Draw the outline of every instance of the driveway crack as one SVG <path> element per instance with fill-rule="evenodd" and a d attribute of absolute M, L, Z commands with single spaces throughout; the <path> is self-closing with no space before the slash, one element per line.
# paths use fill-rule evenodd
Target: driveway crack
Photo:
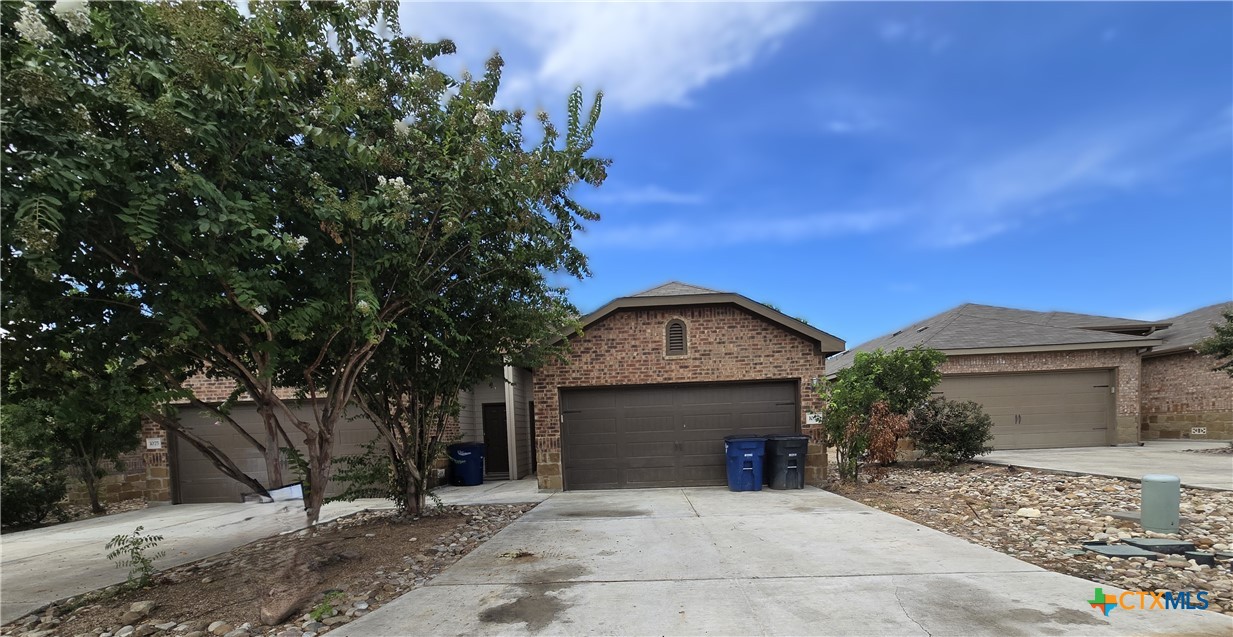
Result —
<path fill-rule="evenodd" d="M 895 582 L 892 576 L 892 584 L 894 587 L 894 592 L 895 598 L 901 610 L 908 619 L 918 626 L 927 637 L 932 637 L 930 632 L 908 612 L 900 596 L 900 587 Z"/>
<path fill-rule="evenodd" d="M 700 517 L 697 511 L 689 497 L 687 492 L 682 489 L 682 494 L 686 501 L 689 505 L 695 517 Z"/>

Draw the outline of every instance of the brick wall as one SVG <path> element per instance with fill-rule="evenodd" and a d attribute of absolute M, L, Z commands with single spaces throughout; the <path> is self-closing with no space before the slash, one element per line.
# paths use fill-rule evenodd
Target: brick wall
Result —
<path fill-rule="evenodd" d="M 823 376 L 825 361 L 812 342 L 732 305 L 617 311 L 589 327 L 583 336 L 571 338 L 572 349 L 565 363 L 552 362 L 534 371 L 537 470 L 540 488 L 558 490 L 562 488 L 559 400 L 559 388 L 649 384 L 757 380 L 799 380 L 802 388 L 802 431 L 811 437 L 807 478 L 816 484 L 825 478 L 823 434 L 819 426 L 804 424 L 804 412 L 820 410 L 820 400 L 810 388 L 813 379 Z M 665 325 L 671 319 L 682 319 L 687 325 L 688 349 L 685 355 L 666 356 L 664 343 Z"/>
<path fill-rule="evenodd" d="M 1140 410 L 1140 379 L 1141 367 L 1139 355 L 1133 347 L 1116 349 L 1004 354 L 960 355 L 950 356 L 940 369 L 945 376 L 950 374 L 1079 370 L 1084 369 L 1114 369 L 1116 415 L 1115 443 L 1133 443 L 1138 441 Z"/>
<path fill-rule="evenodd" d="M 1186 351 L 1173 354 L 1142 359 L 1142 386 L 1141 436 L 1147 440 L 1187 438 L 1222 440 L 1233 440 L 1233 377 L 1222 371 L 1212 371 L 1218 361 L 1191 351 Z M 1192 434 L 1192 427 L 1207 427 L 1206 435 Z"/>
<path fill-rule="evenodd" d="M 108 462 L 103 463 L 108 473 L 98 481 L 99 501 L 105 505 L 126 500 L 145 497 L 146 487 L 146 471 L 141 448 L 121 455 L 120 468 Z M 89 505 L 89 498 L 85 483 L 80 480 L 78 471 L 71 467 L 67 472 L 69 479 L 69 489 L 64 499 L 65 503 L 75 505 Z"/>
<path fill-rule="evenodd" d="M 172 500 L 170 470 L 168 452 L 168 439 L 167 434 L 162 427 L 152 421 L 146 420 L 143 424 L 141 447 L 142 459 L 146 469 L 145 474 L 145 488 L 146 500 L 151 503 L 170 504 Z M 156 438 L 161 441 L 161 448 L 152 450 L 147 448 L 146 440 Z"/>

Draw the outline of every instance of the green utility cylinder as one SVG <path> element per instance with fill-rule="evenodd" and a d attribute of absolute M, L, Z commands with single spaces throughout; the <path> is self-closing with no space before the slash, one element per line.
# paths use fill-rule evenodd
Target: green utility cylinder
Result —
<path fill-rule="evenodd" d="M 1142 477 L 1141 504 L 1141 525 L 1145 530 L 1160 533 L 1178 533 L 1180 518 L 1179 510 L 1180 500 L 1180 480 L 1177 476 L 1160 474 L 1149 474 Z"/>

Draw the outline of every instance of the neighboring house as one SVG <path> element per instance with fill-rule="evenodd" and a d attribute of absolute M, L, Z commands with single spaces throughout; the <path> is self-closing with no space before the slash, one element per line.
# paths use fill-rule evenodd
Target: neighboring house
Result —
<path fill-rule="evenodd" d="M 532 473 L 533 465 L 530 413 L 530 371 L 507 366 L 503 377 L 495 377 L 460 395 L 461 412 L 456 422 L 451 423 L 446 433 L 447 440 L 482 441 L 488 445 L 485 467 L 487 479 L 518 479 Z M 147 498 L 180 503 L 235 502 L 247 491 L 243 485 L 221 474 L 206 457 L 190 444 L 173 435 L 169 440 L 157 427 L 151 426 L 148 436 L 161 437 L 162 454 L 148 461 L 160 475 L 155 484 L 160 487 L 165 481 L 166 489 L 155 489 Z M 229 425 L 218 420 L 213 413 L 187 406 L 181 410 L 181 424 L 223 451 L 246 473 L 265 484 L 267 475 L 263 454 Z M 370 420 L 355 410 L 340 420 L 335 433 L 335 457 L 362 453 L 365 446 L 379 436 Z M 202 402 L 217 404 L 226 400 L 234 390 L 229 380 L 200 377 L 189 379 L 187 385 Z M 250 435 L 264 445 L 264 426 L 253 402 L 242 398 L 232 407 L 231 416 Z M 292 402 L 302 418 L 311 421 L 312 410 L 296 401 L 293 390 L 279 390 L 280 397 Z M 305 450 L 302 433 L 284 423 L 288 436 L 301 452 Z M 295 481 L 295 474 L 285 462 L 283 472 L 286 482 Z M 327 493 L 338 494 L 344 485 L 334 482 Z"/>
<path fill-rule="evenodd" d="M 948 356 L 937 393 L 953 399 L 972 400 L 982 404 L 994 421 L 993 447 L 1000 449 L 1095 446 L 1138 442 L 1141 410 L 1140 395 L 1141 355 L 1163 342 L 1157 330 L 1169 326 L 1168 322 L 1152 322 L 1060 312 L 1039 312 L 973 304 L 965 304 L 844 352 L 826 361 L 830 375 L 852 364 L 856 352 L 922 346 L 940 350 Z"/>
<path fill-rule="evenodd" d="M 1171 326 L 1159 332 L 1163 343 L 1144 355 L 1142 361 L 1142 384 L 1141 435 L 1144 440 L 1179 438 L 1233 440 L 1233 378 L 1223 371 L 1212 371 L 1219 361 L 1195 352 L 1195 344 L 1213 335 L 1212 326 L 1224 321 L 1222 310 L 1233 308 L 1233 303 L 1219 303 L 1169 319 Z"/>
<path fill-rule="evenodd" d="M 843 350 L 845 344 L 836 337 L 743 296 L 671 282 L 637 295 L 616 299 L 582 319 L 583 334 L 569 336 L 571 346 L 563 361 L 548 363 L 534 372 L 535 424 L 539 487 L 554 490 L 711 485 L 725 484 L 723 437 L 730 434 L 806 434 L 812 437 L 806 478 L 817 482 L 825 474 L 821 433 L 806 415 L 821 406 L 812 386 L 825 372 L 825 356 Z"/>

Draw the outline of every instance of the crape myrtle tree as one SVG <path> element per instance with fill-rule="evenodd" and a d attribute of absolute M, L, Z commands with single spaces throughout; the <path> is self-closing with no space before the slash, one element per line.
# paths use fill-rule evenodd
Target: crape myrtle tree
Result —
<path fill-rule="evenodd" d="M 571 96 L 564 136 L 541 114 L 544 136 L 538 144 L 523 136 L 524 113 L 494 109 L 502 60 L 494 55 L 481 78 L 452 77 L 435 68 L 434 60 L 455 50 L 451 42 L 426 43 L 399 34 L 395 3 L 249 3 L 247 16 L 229 3 L 92 3 L 60 1 L 54 5 L 5 3 L 0 7 L 3 50 L 3 231 L 10 266 L 90 292 L 89 299 L 141 317 L 154 337 L 148 359 L 172 383 L 197 370 L 234 381 L 254 402 L 266 425 L 262 447 L 273 477 L 281 444 L 298 437 L 307 449 L 309 483 L 324 486 L 331 475 L 335 429 L 369 364 L 387 345 L 394 329 L 408 342 L 434 337 L 402 318 L 439 303 L 484 265 L 494 247 L 532 245 L 521 265 L 538 273 L 585 274 L 585 260 L 572 246 L 572 233 L 595 216 L 568 195 L 577 183 L 601 184 L 607 163 L 589 155 L 600 102 L 585 110 L 580 92 Z M 310 523 L 317 519 L 326 489 L 313 488 L 305 505 Z M 170 414 L 153 413 L 161 424 L 187 435 Z M 279 385 L 299 388 L 299 402 L 274 391 Z"/>
<path fill-rule="evenodd" d="M 835 446 L 838 469 L 842 479 L 853 482 L 857 479 L 861 459 L 869 451 L 872 460 L 882 462 L 893 460 L 896 438 L 907 433 L 912 412 L 930 398 L 933 387 L 941 380 L 940 367 L 946 356 L 935 349 L 917 347 L 912 349 L 898 348 L 892 351 L 857 352 L 852 364 L 838 372 L 833 379 L 823 384 L 818 390 L 824 401 L 824 421 L 830 443 Z"/>
<path fill-rule="evenodd" d="M 532 366 L 561 351 L 563 333 L 577 327 L 576 310 L 565 298 L 564 290 L 550 287 L 539 272 L 518 266 L 526 257 L 518 252 L 544 250 L 543 246 L 524 244 L 491 251 L 475 264 L 484 270 L 439 298 L 437 303 L 425 304 L 404 315 L 388 339 L 391 346 L 384 349 L 370 365 L 358 383 L 357 403 L 382 434 L 390 463 L 391 493 L 405 515 L 418 515 L 425 505 L 431 470 L 450 440 L 446 438 L 449 423 L 455 422 L 460 411 L 459 392 L 500 374 L 506 364 Z"/>
<path fill-rule="evenodd" d="M 1201 354 L 1210 356 L 1218 360 L 1218 364 L 1212 370 L 1217 371 L 1224 371 L 1233 377 L 1233 309 L 1225 309 L 1222 313 L 1222 321 L 1212 325 L 1213 334 L 1197 344 L 1197 349 Z"/>

